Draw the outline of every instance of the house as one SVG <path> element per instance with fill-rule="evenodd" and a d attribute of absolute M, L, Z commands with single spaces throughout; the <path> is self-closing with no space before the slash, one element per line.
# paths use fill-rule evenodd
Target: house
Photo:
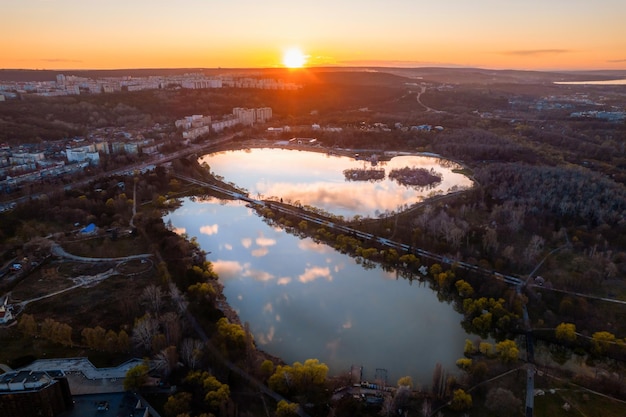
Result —
<path fill-rule="evenodd" d="M 7 305 L 8 299 L 8 297 L 6 297 L 3 303 L 0 307 L 0 325 L 9 323 L 13 319 L 11 306 Z"/>

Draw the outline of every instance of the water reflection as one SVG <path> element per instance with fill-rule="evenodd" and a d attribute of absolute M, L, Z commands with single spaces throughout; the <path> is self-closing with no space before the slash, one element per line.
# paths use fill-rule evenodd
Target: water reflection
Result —
<path fill-rule="evenodd" d="M 166 217 L 177 230 L 184 229 L 189 236 L 196 236 L 202 248 L 211 252 L 209 258 L 224 285 L 224 291 L 229 303 L 238 313 L 242 321 L 247 321 L 260 348 L 289 362 L 317 358 L 329 365 L 332 374 L 347 372 L 351 365 L 364 366 L 366 378 L 373 379 L 375 367 L 389 370 L 389 382 L 394 383 L 400 376 L 409 375 L 420 384 L 430 384 L 432 371 L 438 361 L 454 373 L 456 359 L 461 358 L 465 338 L 469 337 L 460 326 L 461 316 L 449 305 L 438 301 L 435 293 L 426 287 L 413 284 L 379 268 L 365 269 L 353 259 L 311 239 L 300 239 L 278 228 L 269 226 L 240 202 L 195 199 L 197 201 L 184 200 L 180 208 Z"/>
<path fill-rule="evenodd" d="M 408 168 L 422 168 L 429 171 L 433 170 L 441 174 L 441 182 L 428 187 L 415 187 L 402 185 L 386 177 L 378 181 L 346 181 L 344 171 L 367 169 L 371 162 L 338 156 L 331 156 L 321 153 L 276 149 L 253 149 L 244 151 L 229 151 L 207 155 L 201 158 L 199 162 L 208 164 L 212 172 L 249 191 L 251 196 L 265 198 L 276 197 L 288 202 L 312 206 L 334 214 L 350 218 L 356 215 L 371 217 L 377 217 L 382 214 L 399 210 L 416 203 L 431 195 L 444 194 L 460 189 L 464 189 L 472 186 L 472 181 L 464 175 L 452 171 L 461 167 L 453 162 L 434 157 L 416 156 L 395 156 L 389 161 L 379 161 L 376 166 L 388 173 L 395 169 Z"/>

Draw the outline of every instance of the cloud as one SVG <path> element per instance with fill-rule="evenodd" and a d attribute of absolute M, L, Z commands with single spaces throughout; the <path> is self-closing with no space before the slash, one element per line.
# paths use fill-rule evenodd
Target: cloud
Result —
<path fill-rule="evenodd" d="M 292 281 L 291 277 L 282 277 L 277 280 L 277 285 L 286 285 L 288 284 Z"/>
<path fill-rule="evenodd" d="M 298 248 L 304 251 L 313 251 L 319 253 L 325 253 L 332 252 L 332 250 L 329 246 L 322 244 L 316 242 L 310 239 L 303 239 L 298 242 Z"/>
<path fill-rule="evenodd" d="M 299 282 L 306 283 L 314 281 L 319 278 L 325 278 L 329 281 L 332 281 L 332 276 L 328 267 L 314 267 L 310 268 L 307 268 L 304 273 L 299 276 Z"/>
<path fill-rule="evenodd" d="M 84 61 L 80 60 L 71 59 L 55 58 L 43 58 L 45 59 L 40 59 L 40 61 L 47 62 L 55 63 L 59 62 L 74 63 L 81 63 Z"/>
<path fill-rule="evenodd" d="M 461 65 L 448 63 L 427 61 L 407 60 L 348 60 L 337 63 L 343 66 L 374 67 L 385 67 L 408 68 L 431 66 L 442 67 L 461 67 Z"/>
<path fill-rule="evenodd" d="M 257 281 L 263 282 L 267 282 L 272 280 L 276 277 L 275 276 L 265 271 L 256 270 L 250 269 L 248 269 L 243 272 L 242 276 L 246 277 L 250 277 Z"/>
<path fill-rule="evenodd" d="M 607 62 L 614 63 L 621 63 L 626 62 L 626 59 L 617 59 L 615 60 L 607 60 Z"/>
<path fill-rule="evenodd" d="M 251 247 L 252 243 L 252 239 L 250 238 L 243 238 L 241 241 L 242 246 L 247 249 Z"/>
<path fill-rule="evenodd" d="M 173 232 L 179 235 L 182 235 L 186 233 L 186 228 L 182 227 L 176 227 L 172 229 Z"/>
<path fill-rule="evenodd" d="M 259 342 L 260 344 L 265 345 L 269 343 L 273 340 L 275 333 L 275 327 L 271 326 L 267 334 L 262 333 L 258 333 L 255 337 L 255 341 Z"/>
<path fill-rule="evenodd" d="M 224 244 L 224 248 L 227 250 L 231 251 L 233 248 L 234 247 L 230 244 L 226 244 L 228 243 Z"/>
<path fill-rule="evenodd" d="M 554 55 L 574 52 L 572 50 L 564 49 L 530 49 L 528 50 L 518 50 L 502 51 L 499 53 L 504 55 L 527 56 L 533 56 L 550 55 Z"/>
<path fill-rule="evenodd" d="M 267 312 L 272 313 L 273 311 L 273 306 L 269 301 L 263 308 L 263 312 Z"/>
<path fill-rule="evenodd" d="M 224 261 L 218 260 L 213 262 L 212 261 L 213 270 L 219 275 L 221 279 L 230 279 L 234 278 L 242 272 L 242 271 L 248 267 L 248 264 L 242 265 L 241 263 L 234 261 Z"/>
<path fill-rule="evenodd" d="M 351 319 L 348 319 L 342 326 L 343 329 L 351 329 L 352 327 L 352 323 Z"/>
<path fill-rule="evenodd" d="M 269 250 L 265 247 L 260 247 L 262 248 L 255 249 L 251 251 L 252 256 L 257 257 L 262 257 L 268 254 Z"/>
<path fill-rule="evenodd" d="M 276 240 L 274 239 L 272 239 L 261 236 L 262 237 L 258 237 L 255 241 L 256 244 L 263 247 L 270 246 L 272 246 L 276 244 Z"/>
<path fill-rule="evenodd" d="M 214 224 L 212 225 L 207 225 L 200 227 L 200 233 L 211 236 L 212 235 L 217 234 L 219 228 L 218 224 Z"/>

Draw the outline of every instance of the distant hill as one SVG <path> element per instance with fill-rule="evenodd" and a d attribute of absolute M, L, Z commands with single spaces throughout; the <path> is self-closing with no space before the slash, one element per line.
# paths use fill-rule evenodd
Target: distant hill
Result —
<path fill-rule="evenodd" d="M 455 68 L 433 67 L 410 68 L 374 67 L 316 67 L 296 70 L 281 68 L 211 68 L 143 69 L 89 70 L 38 70 L 0 69 L 0 81 L 54 81 L 57 74 L 73 75 L 90 78 L 133 76 L 136 77 L 178 75 L 189 73 L 202 73 L 208 76 L 223 75 L 279 78 L 298 83 L 312 82 L 317 83 L 321 82 L 360 85 L 382 85 L 396 82 L 390 75 L 434 82 L 460 84 L 527 83 L 551 83 L 555 81 L 572 81 L 605 80 L 619 78 L 626 78 L 626 70 L 554 71 L 495 70 L 476 68 Z"/>

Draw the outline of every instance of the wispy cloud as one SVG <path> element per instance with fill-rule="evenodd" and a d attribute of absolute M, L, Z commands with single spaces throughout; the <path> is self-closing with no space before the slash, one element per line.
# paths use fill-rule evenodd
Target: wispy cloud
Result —
<path fill-rule="evenodd" d="M 45 62 L 60 63 L 81 63 L 84 61 L 80 60 L 71 59 L 55 58 L 44 58 L 39 60 Z"/>
<path fill-rule="evenodd" d="M 607 60 L 607 62 L 614 63 L 621 63 L 626 62 L 626 59 L 617 59 L 615 60 Z"/>
<path fill-rule="evenodd" d="M 389 67 L 404 68 L 423 67 L 427 66 L 428 67 L 434 66 L 439 67 L 461 67 L 461 65 L 441 62 L 409 60 L 343 60 L 345 61 L 340 61 L 335 65 L 348 66 L 354 66 Z"/>
<path fill-rule="evenodd" d="M 527 56 L 535 56 L 550 55 L 554 55 L 574 52 L 572 50 L 564 49 L 530 49 L 528 50 L 518 50 L 502 51 L 499 53 L 504 55 Z"/>

